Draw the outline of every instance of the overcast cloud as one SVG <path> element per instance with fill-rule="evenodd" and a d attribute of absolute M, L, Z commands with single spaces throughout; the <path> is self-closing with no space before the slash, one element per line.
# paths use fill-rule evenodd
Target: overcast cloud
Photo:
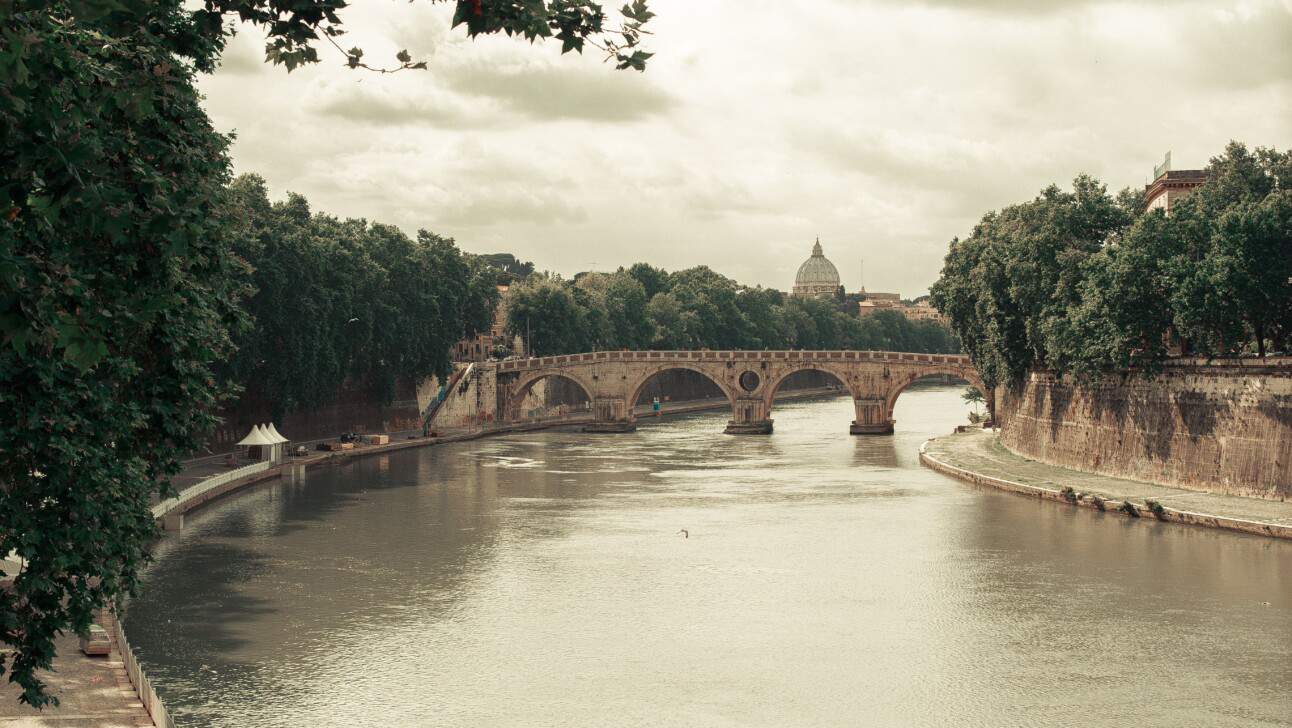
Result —
<path fill-rule="evenodd" d="M 1177 168 L 1201 166 L 1231 138 L 1282 149 L 1292 145 L 1292 0 L 1099 2 L 835 0 L 795 3 L 767 0 L 653 0 L 652 59 L 645 74 L 615 70 L 596 55 L 560 57 L 558 48 L 499 37 L 473 42 L 447 28 L 450 6 L 368 0 L 345 10 L 350 43 L 365 47 L 365 61 L 392 57 L 402 46 L 430 62 L 430 71 L 383 75 L 345 70 L 326 47 L 322 66 L 291 73 L 259 63 L 263 41 L 251 30 L 234 40 L 221 71 L 201 83 L 217 127 L 237 133 L 233 153 L 237 171 L 263 174 L 276 198 L 299 191 L 319 210 L 449 234 L 468 252 L 511 252 L 564 275 L 645 261 L 672 269 L 704 264 L 747 283 L 787 289 L 817 235 L 853 291 L 864 259 L 866 288 L 918 295 L 936 279 L 948 240 L 967 232 L 984 211 L 1030 197 L 1051 181 L 1065 184 L 1080 172 L 1097 175 L 1113 189 L 1142 184 L 1168 149 Z"/>

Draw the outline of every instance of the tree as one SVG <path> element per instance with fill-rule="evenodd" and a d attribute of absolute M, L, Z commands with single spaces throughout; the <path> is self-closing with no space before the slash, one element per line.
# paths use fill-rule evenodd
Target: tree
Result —
<path fill-rule="evenodd" d="M 45 12 L 16 12 L 4 6 L 0 48 L 0 244 L 0 412 L 0 551 L 26 559 L 11 588 L 0 592 L 0 638 L 8 647 L 8 678 L 22 687 L 21 700 L 38 707 L 54 701 L 35 673 L 50 666 L 58 633 L 87 630 L 94 610 L 135 587 L 147 545 L 155 534 L 149 499 L 177 469 L 176 455 L 195 450 L 232 387 L 216 378 L 216 364 L 232 352 L 231 337 L 246 321 L 239 308 L 248 272 L 232 252 L 231 229 L 223 227 L 219 207 L 228 177 L 227 140 L 215 132 L 200 107 L 191 72 L 157 36 L 172 30 L 173 17 L 161 13 L 156 28 L 108 35 Z"/>
<path fill-rule="evenodd" d="M 617 349 L 624 348 L 636 350 L 647 348 L 651 341 L 653 331 L 646 310 L 648 301 L 643 285 L 625 272 L 621 271 L 609 276 L 603 299 L 607 312 L 607 319 L 611 333 L 610 346 Z"/>
<path fill-rule="evenodd" d="M 647 315 L 652 328 L 651 348 L 661 350 L 680 350 L 693 348 L 698 345 L 694 333 L 694 315 L 684 310 L 680 301 L 669 293 L 659 293 L 650 299 L 647 306 Z"/>
<path fill-rule="evenodd" d="M 1089 380 L 1129 368 L 1147 375 L 1157 370 L 1177 338 L 1187 354 L 1234 355 L 1250 350 L 1260 355 L 1286 345 L 1292 318 L 1292 154 L 1259 148 L 1253 152 L 1233 141 L 1207 167 L 1207 182 L 1174 206 L 1169 217 L 1159 210 L 1145 214 L 1143 193 L 1127 190 L 1111 198 L 1095 180 L 1078 176 L 1071 194 L 1047 187 L 1037 199 L 985 215 L 966 240 L 952 240 L 940 279 L 931 288 L 932 303 L 945 313 L 987 385 L 1020 382 L 1028 370 L 1041 367 Z"/>
<path fill-rule="evenodd" d="M 1128 198 L 1113 199 L 1102 184 L 1085 175 L 1075 178 L 1071 193 L 1052 185 L 1033 200 L 986 214 L 966 241 L 953 241 L 940 279 L 931 289 L 932 303 L 951 318 L 952 328 L 969 351 L 989 387 L 998 382 L 1018 383 L 1029 369 L 1055 364 L 1062 366 L 1075 342 L 1068 317 L 1069 309 L 1079 302 L 1083 263 L 1131 223 Z"/>
<path fill-rule="evenodd" d="M 587 312 L 574 296 L 573 287 L 558 277 L 534 276 L 524 283 L 513 287 L 507 292 L 508 330 L 510 334 L 522 337 L 526 344 L 526 350 L 536 357 L 589 350 L 590 337 L 587 328 Z"/>
<path fill-rule="evenodd" d="M 406 49 L 398 52 L 391 67 L 371 66 L 360 47 L 343 48 L 338 39 L 345 34 L 341 16 L 348 4 L 345 0 L 297 0 L 289 4 L 267 0 L 208 0 L 192 10 L 175 1 L 153 2 L 149 0 L 65 0 L 56 4 L 41 0 L 19 0 L 5 6 L 0 16 L 49 14 L 81 23 L 93 23 L 98 31 L 113 37 L 125 37 L 148 24 L 166 49 L 193 61 L 198 72 L 212 72 L 228 38 L 236 31 L 231 19 L 254 25 L 266 31 L 265 61 L 291 69 L 320 61 L 318 45 L 324 41 L 344 57 L 345 66 L 386 73 L 428 68 L 425 61 L 414 61 Z M 619 9 L 619 24 L 612 27 L 601 5 L 590 0 L 454 0 L 453 27 L 464 26 L 469 37 L 502 33 L 531 41 L 551 39 L 561 42 L 561 52 L 582 52 L 587 44 L 601 51 L 621 69 L 643 70 L 652 54 L 639 48 L 644 25 L 655 15 L 648 8 L 646 0 L 633 0 Z M 451 0 L 427 0 L 438 5 Z"/>
<path fill-rule="evenodd" d="M 1110 371 L 1134 368 L 1153 372 L 1166 357 L 1171 316 L 1170 304 L 1173 286 L 1167 267 L 1176 241 L 1167 218 L 1156 212 L 1138 222 L 1118 244 L 1106 247 L 1085 261 L 1077 302 L 1069 307 L 1062 350 L 1049 355 L 1050 362 L 1087 380 L 1095 379 Z"/>
<path fill-rule="evenodd" d="M 668 273 L 662 269 L 656 268 L 646 263 L 635 263 L 626 272 L 642 285 L 648 300 L 660 293 L 667 292 L 671 287 L 668 280 Z"/>
<path fill-rule="evenodd" d="M 1174 325 L 1193 351 L 1208 354 L 1231 354 L 1241 352 L 1244 342 L 1252 342 L 1254 351 L 1264 356 L 1268 340 L 1280 349 L 1289 334 L 1289 309 L 1292 305 L 1292 229 L 1289 222 L 1288 198 L 1292 187 L 1292 153 L 1260 148 L 1251 154 L 1244 145 L 1231 141 L 1224 153 L 1209 162 L 1207 183 L 1173 209 L 1169 224 L 1180 243 L 1171 262 L 1176 285 L 1173 301 Z"/>
<path fill-rule="evenodd" d="M 478 256 L 482 261 L 499 270 L 496 281 L 498 285 L 510 285 L 522 280 L 534 273 L 535 268 L 533 262 L 527 261 L 522 262 L 512 254 L 506 253 L 497 253 Z"/>
<path fill-rule="evenodd" d="M 914 322 L 896 312 L 882 312 L 863 321 L 858 316 L 838 311 L 832 301 L 817 299 L 787 299 L 784 293 L 759 287 L 750 288 L 702 266 L 669 273 L 643 263 L 611 273 L 583 272 L 572 283 L 553 276 L 536 277 L 509 292 L 509 325 L 514 333 L 531 332 L 539 354 L 566 354 L 599 348 L 710 349 L 849 349 L 882 348 L 893 350 L 948 353 L 958 351 L 958 343 L 948 329 L 931 321 Z M 645 280 L 658 290 L 647 301 Z M 536 316 L 547 317 L 540 325 Z"/>

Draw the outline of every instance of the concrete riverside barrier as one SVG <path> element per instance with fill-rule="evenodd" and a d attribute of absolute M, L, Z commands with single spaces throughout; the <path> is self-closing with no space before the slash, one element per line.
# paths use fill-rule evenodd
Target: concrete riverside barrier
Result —
<path fill-rule="evenodd" d="M 1015 493 L 1119 515 L 1214 528 L 1256 535 L 1287 539 L 1292 539 L 1292 527 L 1279 524 L 1189 511 L 1167 507 L 1150 500 L 1135 501 L 1106 498 L 1090 493 L 1060 490 L 1021 483 L 968 470 L 939 459 L 927 451 L 931 440 L 920 445 L 919 461 L 927 467 L 944 474 L 975 485 L 990 487 Z"/>
<path fill-rule="evenodd" d="M 104 616 L 112 623 L 110 632 L 121 655 L 125 673 L 139 700 L 157 728 L 175 728 L 175 724 L 168 711 L 136 657 L 126 635 L 119 615 L 110 612 Z M 247 477 L 266 472 L 271 468 L 271 462 L 261 461 L 217 474 L 183 490 L 176 495 L 153 506 L 151 510 L 153 517 L 166 523 L 173 517 L 182 518 L 182 513 L 190 506 L 214 496 L 221 487 Z"/>
<path fill-rule="evenodd" d="M 121 655 L 125 672 L 141 703 L 157 728 L 176 728 L 175 723 L 141 667 L 127 639 L 120 620 L 112 614 L 113 629 L 111 633 Z"/>
<path fill-rule="evenodd" d="M 267 461 L 261 461 L 224 472 L 206 479 L 180 492 L 175 496 L 153 506 L 152 511 L 154 518 L 163 519 L 173 510 L 183 507 L 198 498 L 223 485 L 247 476 L 266 471 L 270 468 L 271 463 Z"/>

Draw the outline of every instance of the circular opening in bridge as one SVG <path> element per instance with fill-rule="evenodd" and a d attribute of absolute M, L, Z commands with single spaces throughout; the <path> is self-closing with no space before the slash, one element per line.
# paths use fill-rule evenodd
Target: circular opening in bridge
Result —
<path fill-rule="evenodd" d="M 758 374 L 752 371 L 745 371 L 740 375 L 739 380 L 740 385 L 746 392 L 752 392 L 757 389 L 760 383 L 760 378 Z"/>

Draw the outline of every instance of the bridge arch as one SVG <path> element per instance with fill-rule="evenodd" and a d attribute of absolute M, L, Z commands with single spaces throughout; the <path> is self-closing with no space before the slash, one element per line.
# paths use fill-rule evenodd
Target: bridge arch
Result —
<path fill-rule="evenodd" d="M 727 399 L 734 411 L 736 395 L 729 385 L 725 382 L 721 376 L 715 376 L 714 372 L 702 366 L 670 362 L 654 366 L 637 378 L 636 382 L 628 389 L 628 397 L 625 402 L 631 417 L 634 412 L 640 397 L 649 382 L 657 376 L 672 371 L 688 371 L 700 375 L 717 387 Z"/>
<path fill-rule="evenodd" d="M 520 408 L 526 398 L 538 382 L 550 379 L 562 379 L 572 382 L 580 388 L 589 403 L 594 400 L 593 389 L 590 383 L 580 374 L 569 370 L 543 369 L 525 373 L 509 386 L 504 409 L 504 417 L 506 422 L 514 422 L 521 419 Z"/>
<path fill-rule="evenodd" d="M 909 386 L 917 381 L 931 376 L 948 375 L 968 381 L 982 392 L 989 402 L 991 401 L 991 390 L 987 388 L 974 370 L 956 366 L 934 366 L 924 367 L 917 371 L 907 372 L 897 376 L 893 377 L 893 383 L 888 392 L 885 405 L 887 417 L 892 420 L 895 404 L 898 398 Z"/>
<path fill-rule="evenodd" d="M 858 396 L 853 383 L 849 381 L 847 372 L 825 363 L 817 362 L 808 362 L 796 366 L 784 369 L 768 382 L 763 395 L 766 412 L 770 415 L 773 407 L 775 395 L 786 381 L 792 376 L 805 372 L 813 371 L 826 374 L 838 381 L 854 399 Z"/>

